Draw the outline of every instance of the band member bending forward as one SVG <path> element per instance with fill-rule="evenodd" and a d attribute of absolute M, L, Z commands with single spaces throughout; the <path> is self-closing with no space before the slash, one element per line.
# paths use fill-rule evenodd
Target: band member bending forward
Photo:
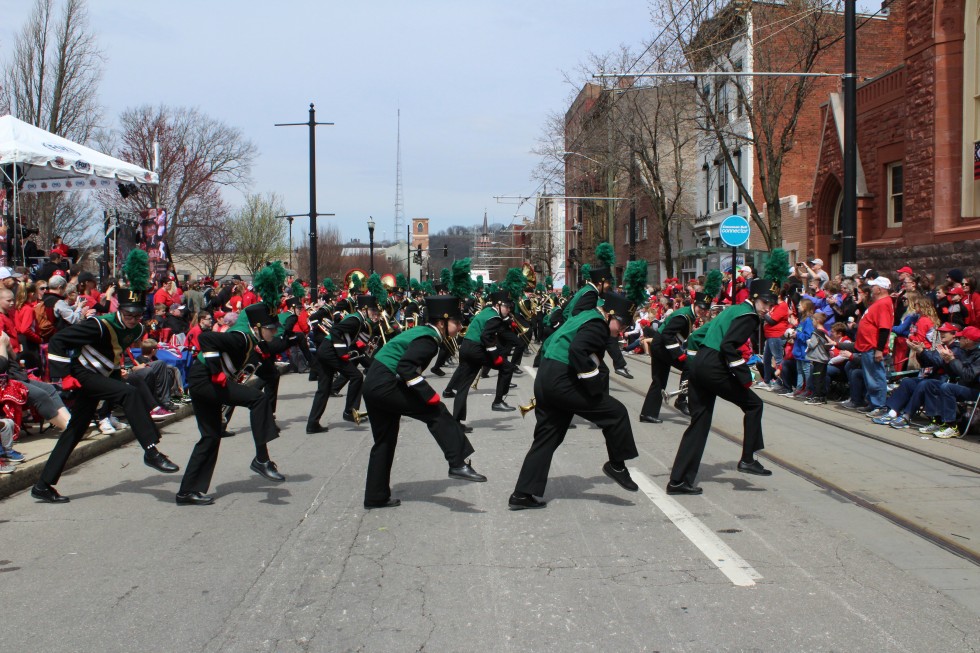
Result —
<path fill-rule="evenodd" d="M 609 334 L 617 331 L 630 320 L 633 305 L 624 295 L 606 292 L 603 308 L 582 311 L 567 321 L 549 338 L 540 368 L 534 384 L 536 425 L 533 442 L 521 469 L 515 490 L 509 500 L 509 509 L 542 508 L 547 504 L 535 498 L 544 494 L 553 455 L 564 439 L 572 417 L 577 415 L 599 426 L 605 437 L 608 460 L 603 466 L 603 472 L 626 490 L 635 491 L 639 488 L 631 478 L 624 462 L 638 456 L 627 410 L 623 404 L 610 396 L 608 391 L 609 371 L 602 360 Z"/>
<path fill-rule="evenodd" d="M 453 337 L 459 329 L 460 311 L 459 300 L 451 296 L 425 297 L 426 324 L 406 331 L 393 338 L 378 352 L 365 380 L 364 398 L 374 439 L 367 474 L 364 504 L 367 509 L 399 506 L 401 500 L 391 497 L 390 474 L 396 448 L 401 417 L 405 416 L 424 422 L 442 450 L 449 465 L 448 477 L 467 481 L 484 482 L 486 477 L 477 473 L 465 458 L 475 452 L 459 424 L 440 400 L 439 395 L 421 375 L 436 355 L 443 339 Z"/>
<path fill-rule="evenodd" d="M 176 500 L 177 505 L 210 505 L 214 498 L 206 494 L 216 465 L 222 434 L 224 430 L 222 414 L 225 406 L 243 406 L 248 408 L 256 455 L 249 468 L 270 480 L 280 482 L 286 480 L 269 457 L 267 443 L 279 437 L 268 396 L 256 387 L 239 383 L 237 379 L 247 365 L 273 365 L 268 345 L 275 337 L 280 325 L 276 317 L 265 303 L 257 303 L 246 307 L 249 329 L 237 325 L 224 333 L 203 332 L 200 339 L 202 351 L 194 360 L 188 373 L 190 396 L 201 437 L 192 451 Z"/>
<path fill-rule="evenodd" d="M 691 422 L 683 435 L 676 455 L 667 489 L 667 494 L 701 494 L 702 490 L 695 482 L 711 425 L 715 401 L 718 396 L 740 407 L 744 414 L 744 431 L 742 456 L 737 468 L 740 472 L 764 476 L 771 475 L 771 471 L 765 468 L 754 457 L 755 452 L 764 448 L 762 429 L 763 402 L 751 389 L 752 375 L 740 351 L 746 342 L 757 333 L 761 318 L 775 300 L 769 280 L 756 279 L 751 282 L 749 299 L 724 310 L 716 317 L 693 334 L 688 340 L 688 350 L 697 343 L 697 355 L 687 359 L 689 374 L 689 404 L 691 412 Z"/>

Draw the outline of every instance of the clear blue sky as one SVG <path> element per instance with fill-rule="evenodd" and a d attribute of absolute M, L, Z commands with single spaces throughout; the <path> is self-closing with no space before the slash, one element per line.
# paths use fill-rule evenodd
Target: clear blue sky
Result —
<path fill-rule="evenodd" d="M 434 232 L 454 224 L 479 223 L 486 208 L 491 222 L 510 223 L 516 207 L 496 203 L 493 196 L 530 194 L 537 185 L 528 179 L 537 159 L 530 153 L 550 111 L 564 111 L 571 89 L 561 71 L 574 71 L 590 52 L 607 52 L 625 44 L 642 49 L 652 32 L 646 0 L 489 0 L 317 1 L 189 0 L 162 2 L 90 0 L 91 22 L 107 58 L 100 94 L 109 123 L 126 107 L 145 103 L 195 106 L 243 130 L 260 148 L 250 192 L 280 192 L 292 214 L 308 211 L 307 129 L 273 127 L 273 123 L 306 121 L 309 102 L 316 102 L 318 120 L 337 123 L 318 130 L 317 157 L 319 211 L 333 212 L 344 236 L 366 239 L 369 214 L 378 222 L 376 237 L 393 236 L 396 164 L 396 111 L 402 114 L 402 167 L 406 218 L 429 217 Z M 0 53 L 6 56 L 33 3 L 29 0 L 0 0 Z M 241 195 L 227 195 L 236 204 Z M 307 230 L 297 222 L 295 233 Z"/>

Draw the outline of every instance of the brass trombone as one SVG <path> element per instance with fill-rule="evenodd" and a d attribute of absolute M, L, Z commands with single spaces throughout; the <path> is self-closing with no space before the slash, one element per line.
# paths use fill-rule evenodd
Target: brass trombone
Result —
<path fill-rule="evenodd" d="M 356 409 L 352 409 L 351 412 L 353 418 L 356 425 L 360 425 L 362 420 L 366 419 L 368 416 L 368 412 L 361 412 Z"/>
<path fill-rule="evenodd" d="M 536 405 L 536 398 L 532 397 L 530 403 L 526 405 L 520 405 L 519 408 L 522 418 L 527 416 L 525 415 L 535 409 Z"/>
<path fill-rule="evenodd" d="M 688 381 L 684 379 L 680 384 L 678 389 L 673 391 L 662 390 L 662 397 L 665 402 L 668 402 L 672 397 L 683 394 L 687 394 L 688 390 Z"/>

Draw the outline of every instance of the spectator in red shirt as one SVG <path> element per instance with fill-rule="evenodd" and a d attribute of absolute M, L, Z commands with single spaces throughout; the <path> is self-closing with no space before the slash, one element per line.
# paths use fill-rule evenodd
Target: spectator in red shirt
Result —
<path fill-rule="evenodd" d="M 780 384 L 775 375 L 776 370 L 781 368 L 783 361 L 783 354 L 785 346 L 785 334 L 790 327 L 789 320 L 790 315 L 789 306 L 786 300 L 786 287 L 780 291 L 777 304 L 772 307 L 767 314 L 763 316 L 763 331 L 765 342 L 763 356 L 763 363 L 764 381 L 772 390 L 779 389 Z M 791 390 L 788 385 L 785 390 Z"/>
<path fill-rule="evenodd" d="M 249 285 L 246 290 L 242 294 L 241 298 L 241 302 L 240 309 L 251 305 L 258 301 L 258 297 L 251 285 Z"/>
<path fill-rule="evenodd" d="M 884 364 L 884 356 L 888 349 L 888 342 L 894 322 L 894 305 L 890 296 L 891 283 L 889 279 L 879 276 L 869 281 L 872 302 L 859 322 L 855 343 L 855 350 L 860 356 L 863 377 L 865 382 L 865 391 L 868 403 L 858 410 L 878 418 L 888 410 L 885 404 L 887 397 L 887 374 Z"/>
<path fill-rule="evenodd" d="M 211 331 L 214 325 L 214 318 L 209 312 L 200 312 L 197 323 L 187 331 L 184 347 L 194 352 L 201 351 L 199 339 L 202 332 Z"/>
<path fill-rule="evenodd" d="M 37 329 L 35 314 L 35 307 L 39 299 L 40 294 L 47 290 L 47 281 L 42 281 L 21 284 L 18 289 L 17 297 L 15 302 L 14 321 L 19 338 L 22 358 L 27 369 L 39 369 L 41 365 L 40 345 L 44 342 Z"/>
<path fill-rule="evenodd" d="M 160 287 L 154 295 L 153 304 L 158 305 L 162 304 L 168 308 L 177 301 L 176 292 L 176 285 L 173 279 L 168 277 L 163 280 Z"/>

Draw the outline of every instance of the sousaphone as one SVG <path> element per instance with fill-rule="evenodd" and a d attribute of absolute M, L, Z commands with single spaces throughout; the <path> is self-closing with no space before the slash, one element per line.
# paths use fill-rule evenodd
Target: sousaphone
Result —
<path fill-rule="evenodd" d="M 367 292 L 367 286 L 368 274 L 364 270 L 357 268 L 353 268 L 347 272 L 344 278 L 343 287 L 350 291 L 361 293 Z M 360 284 L 357 288 L 353 288 L 353 277 L 355 274 L 360 276 Z"/>
<path fill-rule="evenodd" d="M 526 288 L 533 290 L 536 286 L 536 274 L 532 265 L 528 262 L 524 262 L 522 268 L 522 273 L 526 279 Z"/>

